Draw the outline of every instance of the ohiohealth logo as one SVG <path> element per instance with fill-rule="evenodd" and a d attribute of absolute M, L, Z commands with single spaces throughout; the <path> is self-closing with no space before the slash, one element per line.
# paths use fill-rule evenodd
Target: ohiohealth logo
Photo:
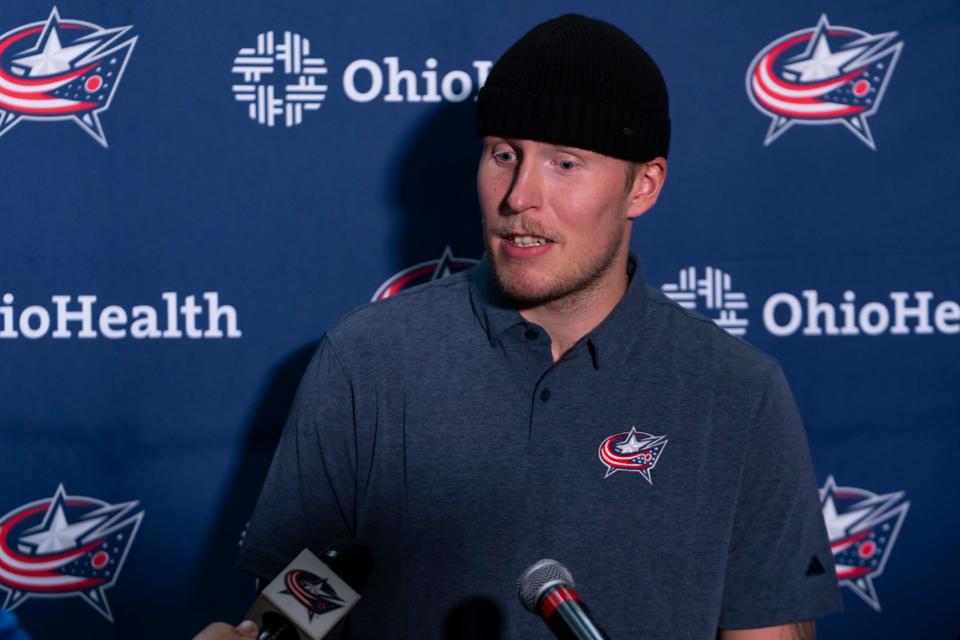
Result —
<path fill-rule="evenodd" d="M 241 48 L 233 61 L 231 72 L 239 77 L 231 87 L 236 101 L 246 103 L 250 119 L 272 128 L 279 122 L 291 127 L 302 123 L 303 111 L 319 111 L 329 88 L 327 84 L 318 84 L 317 76 L 325 76 L 328 72 L 324 59 L 312 53 L 310 40 L 290 31 L 284 31 L 281 39 L 273 30 L 257 35 L 257 46 Z M 386 55 L 378 61 L 366 58 L 351 60 L 342 70 L 340 81 L 345 98 L 354 103 L 369 103 L 379 100 L 385 103 L 423 103 L 462 102 L 475 98 L 494 63 L 489 60 L 472 60 L 470 71 L 463 69 L 442 70 L 437 57 L 427 57 L 420 68 L 407 68 L 398 56 Z"/>
<path fill-rule="evenodd" d="M 794 31 L 765 46 L 753 60 L 746 75 L 746 91 L 754 106 L 772 119 L 763 145 L 769 145 L 795 124 L 810 125 L 841 124 L 874 151 L 875 144 L 866 119 L 877 111 L 903 46 L 902 42 L 892 42 L 898 32 L 890 32 L 873 35 L 858 29 L 830 25 L 826 15 L 822 15 L 815 27 Z"/>
<path fill-rule="evenodd" d="M 98 115 L 109 108 L 137 39 L 126 35 L 131 26 L 104 28 L 92 23 L 76 20 L 62 20 L 54 6 L 47 20 L 19 26 L 0 36 L 0 137 L 22 120 L 45 122 L 72 120 L 104 147 L 108 146 Z"/>
<path fill-rule="evenodd" d="M 680 270 L 677 283 L 666 283 L 660 288 L 668 297 L 685 308 L 694 311 L 698 311 L 698 300 L 702 300 L 706 315 L 711 316 L 715 323 L 733 336 L 744 336 L 748 325 L 748 319 L 738 316 L 738 312 L 746 311 L 749 307 L 745 293 L 733 291 L 731 276 L 720 269 L 709 266 L 705 267 L 699 279 L 696 267 L 690 266 Z"/>
<path fill-rule="evenodd" d="M 276 38 L 273 30 L 257 35 L 256 47 L 241 48 L 233 63 L 232 73 L 242 76 L 242 84 L 233 84 L 232 90 L 237 101 L 247 103 L 249 118 L 262 125 L 274 127 L 280 117 L 287 128 L 302 124 L 304 111 L 316 111 L 320 109 L 328 88 L 326 84 L 317 84 L 317 77 L 327 74 L 324 58 L 311 57 L 310 41 L 298 34 L 284 31 L 281 38 Z"/>
<path fill-rule="evenodd" d="M 2 609 L 14 609 L 31 597 L 48 598 L 80 597 L 110 622 L 113 618 L 104 591 L 115 585 L 144 514 L 137 501 L 112 504 L 93 498 L 66 494 L 63 485 L 59 485 L 53 497 L 35 501 L 16 508 L 0 518 L 0 590 L 8 592 Z"/>
<path fill-rule="evenodd" d="M 769 295 L 761 306 L 762 326 L 771 335 L 778 337 L 802 336 L 917 335 L 960 335 L 960 301 L 948 299 L 937 300 L 933 291 L 892 291 L 885 294 L 889 301 L 877 300 L 860 301 L 855 291 L 845 289 L 839 299 L 824 299 L 817 289 L 803 289 L 799 296 L 782 290 Z M 665 295 L 684 308 L 701 313 L 732 335 L 743 337 L 750 321 L 742 316 L 749 308 L 745 293 L 733 290 L 731 275 L 711 266 L 701 268 L 690 266 L 680 270 L 677 282 L 662 284 L 661 289 Z"/>
<path fill-rule="evenodd" d="M 132 338 L 137 339 L 202 339 L 241 338 L 242 332 L 238 327 L 238 314 L 236 308 L 228 304 L 221 304 L 218 291 L 204 292 L 200 303 L 195 295 L 180 296 L 175 290 L 161 293 L 162 304 L 139 304 L 127 307 L 114 304 L 98 305 L 98 296 L 63 294 L 50 296 L 53 307 L 39 304 L 19 305 L 14 295 L 8 291 L 0 296 L 0 340 L 24 338 L 34 340 L 49 337 L 56 339 L 93 339 L 102 336 L 108 339 Z"/>

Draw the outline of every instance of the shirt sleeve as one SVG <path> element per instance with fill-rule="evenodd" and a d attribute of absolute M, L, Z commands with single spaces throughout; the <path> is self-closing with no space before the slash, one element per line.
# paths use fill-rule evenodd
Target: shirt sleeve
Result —
<path fill-rule="evenodd" d="M 756 413 L 742 468 L 726 570 L 719 628 L 741 629 L 774 626 L 812 619 L 843 610 L 832 555 L 823 518 L 807 441 L 799 414 L 781 368 L 775 365 Z"/>
<path fill-rule="evenodd" d="M 257 576 L 271 578 L 282 570 L 305 547 L 319 554 L 333 541 L 346 535 L 353 535 L 355 526 L 356 447 L 353 413 L 353 387 L 326 335 L 311 360 L 301 382 L 238 556 L 236 567 Z"/>

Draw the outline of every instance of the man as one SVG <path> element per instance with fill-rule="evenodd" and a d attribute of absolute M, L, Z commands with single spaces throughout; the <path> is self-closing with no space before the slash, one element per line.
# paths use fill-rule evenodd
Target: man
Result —
<path fill-rule="evenodd" d="M 654 206 L 665 180 L 670 127 L 666 89 L 656 64 L 629 36 L 610 24 L 570 14 L 541 24 L 522 37 L 494 66 L 477 102 L 477 131 L 484 138 L 477 178 L 487 252 L 478 267 L 354 311 L 326 334 L 305 375 L 239 557 L 239 567 L 266 578 L 278 573 L 304 546 L 318 550 L 347 534 L 368 543 L 378 564 L 351 621 L 353 638 L 463 637 L 457 626 L 474 611 L 489 611 L 499 627 L 490 637 L 549 638 L 548 629 L 516 603 L 514 582 L 526 566 L 543 557 L 555 557 L 570 568 L 601 625 L 614 638 L 719 638 L 728 639 L 813 638 L 813 618 L 839 610 L 839 595 L 803 430 L 781 370 L 775 361 L 648 288 L 628 245 L 633 221 Z"/>

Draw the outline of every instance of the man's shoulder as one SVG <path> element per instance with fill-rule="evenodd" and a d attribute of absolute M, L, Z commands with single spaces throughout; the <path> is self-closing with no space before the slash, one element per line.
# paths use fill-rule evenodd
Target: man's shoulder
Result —
<path fill-rule="evenodd" d="M 710 319 L 681 306 L 657 289 L 648 285 L 644 292 L 647 310 L 646 323 L 650 337 L 656 344 L 674 355 L 679 354 L 690 362 L 731 375 L 735 374 L 739 377 L 767 376 L 780 366 L 776 359 L 743 339 L 733 336 Z"/>
<path fill-rule="evenodd" d="M 455 328 L 469 322 L 475 322 L 470 299 L 470 277 L 471 269 L 401 291 L 387 298 L 362 305 L 349 312 L 327 331 L 327 336 L 337 342 L 354 342 L 358 340 L 392 340 L 415 337 L 419 334 L 426 335 L 440 328 Z"/>

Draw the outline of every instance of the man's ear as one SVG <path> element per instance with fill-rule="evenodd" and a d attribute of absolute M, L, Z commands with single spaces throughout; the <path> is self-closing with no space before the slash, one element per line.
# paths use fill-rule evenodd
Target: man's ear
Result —
<path fill-rule="evenodd" d="M 657 157 L 649 161 L 637 164 L 634 170 L 633 182 L 629 194 L 629 200 L 627 212 L 627 217 L 631 219 L 639 217 L 651 209 L 656 202 L 666 178 L 667 162 L 664 157 Z"/>

